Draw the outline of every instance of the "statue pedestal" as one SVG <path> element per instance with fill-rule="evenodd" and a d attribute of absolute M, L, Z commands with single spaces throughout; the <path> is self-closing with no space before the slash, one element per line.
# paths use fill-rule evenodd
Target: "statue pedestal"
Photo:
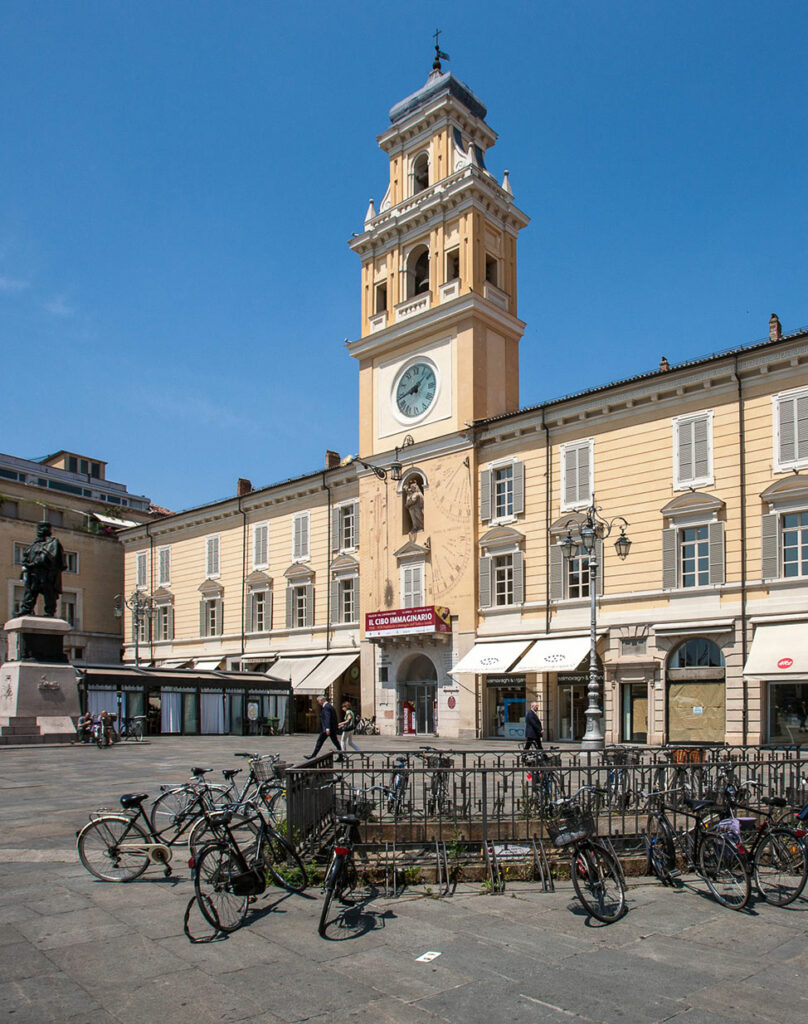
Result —
<path fill-rule="evenodd" d="M 0 667 L 0 745 L 71 741 L 75 738 L 75 720 L 80 713 L 76 673 L 68 663 L 63 650 L 63 637 L 72 630 L 66 620 L 28 615 L 9 620 L 4 627 L 8 637 L 9 660 Z"/>

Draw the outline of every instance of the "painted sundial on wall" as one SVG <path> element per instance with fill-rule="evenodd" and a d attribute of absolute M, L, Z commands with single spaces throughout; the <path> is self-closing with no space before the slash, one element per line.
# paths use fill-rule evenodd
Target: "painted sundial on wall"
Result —
<path fill-rule="evenodd" d="M 466 463 L 459 463 L 446 479 L 435 483 L 430 490 L 430 497 L 434 504 L 434 511 L 441 525 L 440 532 L 434 530 L 431 557 L 433 571 L 433 582 L 435 598 L 448 593 L 465 573 L 473 556 L 473 543 L 470 472 Z"/>

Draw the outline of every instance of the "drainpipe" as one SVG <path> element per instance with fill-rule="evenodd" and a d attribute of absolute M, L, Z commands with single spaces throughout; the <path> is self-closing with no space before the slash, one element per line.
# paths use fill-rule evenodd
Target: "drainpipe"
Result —
<path fill-rule="evenodd" d="M 153 602 L 154 586 L 154 539 L 150 531 L 150 524 L 146 522 L 146 530 L 150 543 L 150 597 Z M 154 663 L 153 642 L 153 621 L 149 622 L 149 643 L 150 661 Z"/>
<path fill-rule="evenodd" d="M 242 493 L 237 495 L 238 503 L 238 511 L 241 515 L 243 520 L 242 537 L 242 573 L 241 596 L 241 619 L 240 642 L 240 655 L 242 660 L 245 652 L 245 608 L 246 586 L 247 541 L 247 520 L 246 513 L 242 506 Z M 242 672 L 244 664 L 240 662 Z"/>
<path fill-rule="evenodd" d="M 738 438 L 739 448 L 740 519 L 741 561 L 741 623 L 742 665 L 746 664 L 748 641 L 747 606 L 747 544 L 746 499 L 745 436 L 745 419 L 742 382 L 738 370 L 738 358 L 737 353 L 734 358 L 734 376 L 737 386 L 739 426 Z M 749 703 L 747 681 L 742 675 L 742 744 L 746 746 L 748 735 L 748 721 Z"/>
<path fill-rule="evenodd" d="M 331 620 L 331 590 L 330 567 L 332 556 L 331 541 L 332 525 L 331 521 L 332 501 L 331 489 L 326 482 L 326 477 L 327 469 L 322 470 L 322 485 L 328 494 L 327 503 L 327 552 L 326 575 L 326 650 L 330 650 Z"/>
<path fill-rule="evenodd" d="M 549 429 L 545 421 L 545 408 L 542 406 L 542 417 L 541 424 L 545 434 L 545 451 L 546 467 L 545 476 L 546 480 L 545 491 L 545 559 L 546 571 L 545 594 L 545 633 L 549 634 L 550 628 L 550 534 L 551 484 L 551 466 L 550 434 Z"/>

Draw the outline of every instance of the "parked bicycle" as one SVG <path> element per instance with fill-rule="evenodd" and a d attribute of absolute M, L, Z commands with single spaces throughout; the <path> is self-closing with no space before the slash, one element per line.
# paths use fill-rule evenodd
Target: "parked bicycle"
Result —
<path fill-rule="evenodd" d="M 120 740 L 133 740 L 137 742 L 142 742 L 144 736 L 145 720 L 145 715 L 123 718 L 118 734 Z"/>
<path fill-rule="evenodd" d="M 341 827 L 332 849 L 331 858 L 325 875 L 323 887 L 323 900 L 318 927 L 319 934 L 324 937 L 332 903 L 335 898 L 342 903 L 350 902 L 348 894 L 356 888 L 358 876 L 354 859 L 354 846 L 360 840 L 359 829 L 360 819 L 355 815 L 343 815 L 338 818 L 338 823 Z"/>
<path fill-rule="evenodd" d="M 379 731 L 376 725 L 376 718 L 374 714 L 373 716 L 357 718 L 355 732 L 360 735 L 378 735 Z"/>
<path fill-rule="evenodd" d="M 429 772 L 428 782 L 424 786 L 426 810 L 429 815 L 439 814 L 443 815 L 451 813 L 453 806 L 453 802 L 450 792 L 450 770 L 454 764 L 451 752 L 441 751 L 429 746 L 422 746 L 416 753 L 417 757 L 421 758 Z"/>
<path fill-rule="evenodd" d="M 585 805 L 590 793 L 604 793 L 596 787 L 584 786 L 570 797 L 554 801 L 545 823 L 548 836 L 557 848 L 570 850 L 570 875 L 576 895 L 587 913 L 605 923 L 614 923 L 627 913 L 624 878 L 619 863 L 611 850 L 596 834 L 596 826 L 593 814 Z"/>
<path fill-rule="evenodd" d="M 545 749 L 521 751 L 520 756 L 521 762 L 527 769 L 523 791 L 523 811 L 528 816 L 532 814 L 542 817 L 549 813 L 553 803 L 563 798 L 565 794 L 563 776 L 552 769 L 561 765 L 561 758 L 557 747 L 550 747 Z"/>
<path fill-rule="evenodd" d="M 680 790 L 657 790 L 648 796 L 649 816 L 646 834 L 650 867 L 663 884 L 670 885 L 680 873 L 677 868 L 677 847 L 680 852 L 686 870 L 693 870 L 702 877 L 716 901 L 732 910 L 741 910 L 747 905 L 752 890 L 745 849 L 739 836 L 729 824 L 722 824 L 717 814 L 718 806 L 714 800 L 698 800 L 682 795 Z M 662 798 L 667 795 L 679 796 L 676 812 L 694 818 L 694 825 L 688 829 L 675 830 L 666 812 L 667 808 Z"/>

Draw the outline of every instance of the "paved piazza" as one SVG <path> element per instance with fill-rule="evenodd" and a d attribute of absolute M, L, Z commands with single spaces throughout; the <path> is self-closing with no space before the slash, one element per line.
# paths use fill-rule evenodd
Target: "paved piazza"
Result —
<path fill-rule="evenodd" d="M 808 1020 L 808 900 L 782 910 L 757 901 L 749 912 L 738 914 L 718 907 L 697 883 L 673 893 L 643 878 L 629 888 L 629 915 L 611 927 L 592 925 L 582 913 L 567 882 L 550 895 L 524 883 L 501 896 L 484 896 L 476 885 L 440 901 L 413 889 L 396 899 L 375 898 L 353 913 L 343 927 L 331 925 L 329 942 L 318 937 L 319 890 L 302 897 L 271 892 L 260 899 L 243 929 L 222 941 L 192 946 L 182 933 L 182 918 L 193 887 L 183 858 L 168 881 L 153 867 L 137 882 L 122 886 L 94 881 L 77 862 L 74 834 L 94 807 L 115 805 L 122 791 L 156 792 L 160 782 L 181 780 L 190 765 L 232 766 L 232 752 L 254 745 L 292 759 L 308 750 L 310 737 L 251 740 L 212 737 L 164 739 L 102 751 L 89 747 L 0 750 L 0 1018 L 18 1024 L 53 1022 L 205 1024 L 209 1022 L 356 1022 L 360 1024 L 476 1024 L 480 1022 L 670 1022 L 694 1024 L 764 1021 L 786 1024 Z M 389 745 L 378 737 L 358 737 L 360 745 L 381 749 Z M 441 952 L 431 963 L 416 961 L 426 951 Z"/>

